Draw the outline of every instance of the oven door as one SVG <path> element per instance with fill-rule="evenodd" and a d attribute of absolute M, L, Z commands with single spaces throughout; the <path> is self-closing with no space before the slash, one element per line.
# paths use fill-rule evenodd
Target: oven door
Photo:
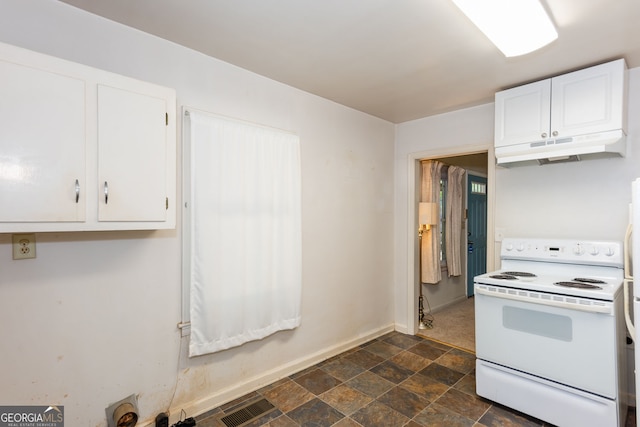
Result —
<path fill-rule="evenodd" d="M 599 301 L 594 305 L 592 300 L 582 300 L 578 298 L 505 288 L 475 283 L 475 310 L 476 352 L 477 358 L 612 399 L 616 399 L 618 394 L 618 379 L 616 363 L 616 327 L 613 302 Z"/>

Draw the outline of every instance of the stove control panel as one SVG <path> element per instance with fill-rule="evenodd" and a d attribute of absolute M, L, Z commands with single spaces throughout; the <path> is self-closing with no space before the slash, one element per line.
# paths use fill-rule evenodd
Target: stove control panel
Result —
<path fill-rule="evenodd" d="M 502 243 L 501 252 L 501 259 L 515 259 L 560 262 L 595 265 L 623 266 L 623 260 L 622 241 L 588 241 L 565 239 L 505 238 Z"/>

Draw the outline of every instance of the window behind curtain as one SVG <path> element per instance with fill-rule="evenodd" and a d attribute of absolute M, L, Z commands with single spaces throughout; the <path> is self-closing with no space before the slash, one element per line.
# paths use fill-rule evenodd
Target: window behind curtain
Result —
<path fill-rule="evenodd" d="M 447 177 L 447 166 L 442 168 L 442 172 L 440 180 L 440 191 L 439 195 L 440 201 L 439 219 L 440 241 L 440 260 L 441 268 L 446 268 L 447 263 L 446 262 L 446 209 L 447 187 L 448 180 Z"/>
<path fill-rule="evenodd" d="M 301 188 L 299 141 L 297 136 L 284 131 L 195 111 L 188 111 L 185 122 L 188 132 L 190 170 L 188 194 L 185 194 L 188 238 L 185 250 L 189 257 L 184 266 L 189 269 L 191 335 L 189 349 L 190 356 L 211 353 L 265 337 L 279 330 L 291 329 L 300 325 L 301 273 Z"/>

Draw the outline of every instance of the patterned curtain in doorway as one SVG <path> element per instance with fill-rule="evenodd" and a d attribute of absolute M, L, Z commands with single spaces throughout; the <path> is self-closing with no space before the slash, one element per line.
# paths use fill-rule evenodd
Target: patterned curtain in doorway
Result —
<path fill-rule="evenodd" d="M 422 237 L 422 246 L 421 250 L 422 256 L 420 261 L 422 270 L 421 283 L 432 284 L 436 284 L 441 280 L 440 257 L 440 224 L 431 225 L 430 231 L 425 232 Z M 423 161 L 422 166 L 421 202 L 435 202 L 438 206 L 438 212 L 441 212 L 440 199 L 440 180 L 443 163 L 436 161 Z"/>
<path fill-rule="evenodd" d="M 448 166 L 447 179 L 448 183 L 447 188 L 446 207 L 445 211 L 446 215 L 445 227 L 446 245 L 445 243 L 447 268 L 449 277 L 454 276 L 460 276 L 462 273 L 461 256 L 462 257 L 461 249 L 462 243 L 463 217 L 462 213 L 463 205 L 463 180 L 466 173 L 465 169 L 455 166 Z"/>

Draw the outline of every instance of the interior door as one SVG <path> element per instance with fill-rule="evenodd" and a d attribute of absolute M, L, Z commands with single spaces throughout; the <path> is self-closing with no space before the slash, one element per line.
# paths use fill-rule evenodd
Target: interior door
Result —
<path fill-rule="evenodd" d="M 467 249 L 468 253 L 467 260 L 467 297 L 474 296 L 474 283 L 473 278 L 486 272 L 487 242 L 487 197 L 486 193 L 487 185 L 487 178 L 468 174 L 467 183 L 467 230 L 468 234 Z"/>

